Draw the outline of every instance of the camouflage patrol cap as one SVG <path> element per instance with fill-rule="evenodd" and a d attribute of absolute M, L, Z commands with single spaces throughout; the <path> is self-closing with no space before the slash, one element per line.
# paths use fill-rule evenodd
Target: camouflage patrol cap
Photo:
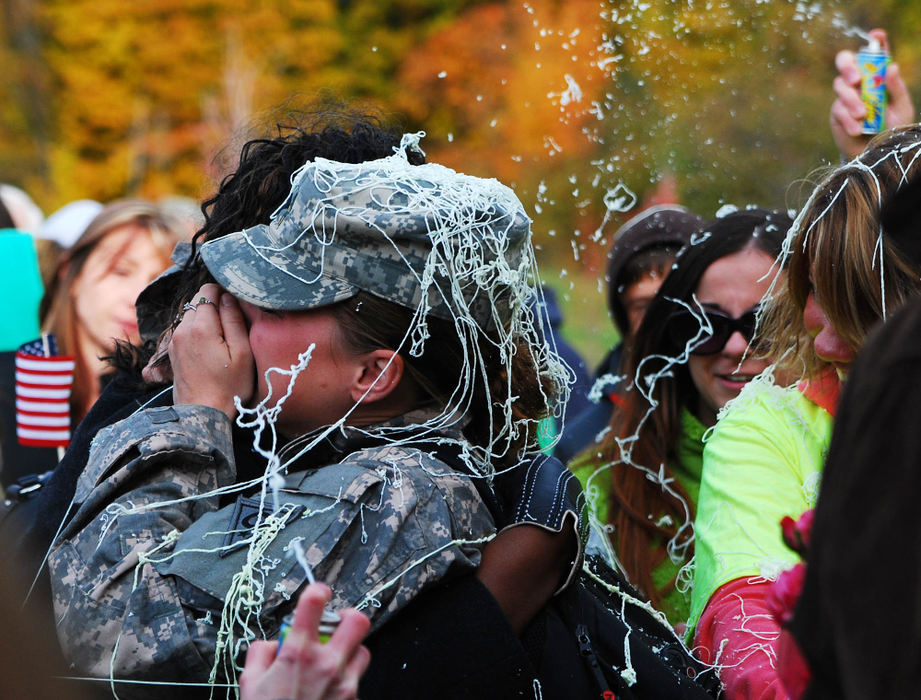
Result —
<path fill-rule="evenodd" d="M 520 293 L 522 284 L 530 284 L 530 221 L 516 195 L 500 182 L 460 174 L 437 164 L 411 166 L 402 152 L 390 157 L 355 165 L 317 159 L 295 173 L 290 194 L 267 225 L 260 225 L 204 243 L 201 250 L 202 260 L 218 282 L 236 296 L 259 307 L 280 310 L 306 310 L 336 303 L 365 291 L 414 310 L 424 305 L 424 312 L 448 319 L 469 313 L 479 325 L 492 319 L 504 325 L 510 317 L 510 300 Z"/>

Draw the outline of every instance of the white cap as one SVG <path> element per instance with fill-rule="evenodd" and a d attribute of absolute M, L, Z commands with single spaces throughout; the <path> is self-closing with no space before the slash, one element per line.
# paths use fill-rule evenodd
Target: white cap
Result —
<path fill-rule="evenodd" d="M 68 203 L 46 218 L 39 232 L 37 237 L 53 240 L 66 249 L 72 245 L 86 229 L 88 225 L 103 209 L 103 205 L 95 200 L 83 199 Z"/>

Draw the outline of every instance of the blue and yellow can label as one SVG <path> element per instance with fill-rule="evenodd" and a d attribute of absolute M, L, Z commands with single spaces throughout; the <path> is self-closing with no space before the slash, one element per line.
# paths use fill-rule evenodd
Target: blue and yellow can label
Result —
<path fill-rule="evenodd" d="M 863 123 L 862 134 L 874 134 L 879 133 L 885 129 L 885 116 L 887 104 L 886 77 L 886 69 L 890 61 L 889 55 L 884 51 L 866 48 L 857 53 L 858 66 L 861 76 L 861 96 L 867 110 L 867 115 Z"/>

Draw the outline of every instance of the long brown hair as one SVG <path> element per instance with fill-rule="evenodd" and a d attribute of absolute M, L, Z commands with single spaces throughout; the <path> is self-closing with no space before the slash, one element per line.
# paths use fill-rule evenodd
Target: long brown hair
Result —
<path fill-rule="evenodd" d="M 41 303 L 40 313 L 43 331 L 55 334 L 59 353 L 77 355 L 71 399 L 71 415 L 74 423 L 79 422 L 89 408 L 88 404 L 98 389 L 99 377 L 77 353 L 78 320 L 72 290 L 90 256 L 101 241 L 114 231 L 130 224 L 141 226 L 149 232 L 154 243 L 163 254 L 165 262 L 182 231 L 180 224 L 154 204 L 143 200 L 130 199 L 114 202 L 106 206 L 90 223 L 74 245 L 63 253 Z M 114 258 L 121 257 L 122 250 Z"/>
<path fill-rule="evenodd" d="M 825 368 L 814 352 L 812 339 L 804 325 L 803 312 L 809 293 L 814 291 L 816 300 L 835 329 L 852 348 L 859 349 L 870 330 L 921 288 L 921 261 L 913 261 L 884 236 L 879 222 L 880 206 L 921 170 L 921 126 L 914 125 L 892 130 L 875 138 L 864 152 L 854 160 L 835 169 L 817 186 L 797 220 L 785 250 L 789 256 L 788 273 L 773 304 L 768 309 L 764 319 L 765 337 L 772 342 L 772 352 L 782 363 L 807 377 L 814 377 Z"/>
<path fill-rule="evenodd" d="M 611 491 L 609 521 L 614 527 L 613 539 L 617 554 L 630 580 L 656 605 L 675 585 L 674 579 L 660 589 L 653 583 L 652 572 L 669 554 L 660 544 L 664 540 L 692 555 L 693 531 L 685 524 L 693 521 L 694 509 L 683 487 L 674 479 L 669 464 L 682 431 L 681 410 L 697 407 L 699 394 L 681 357 L 683 349 L 675 345 L 668 332 L 668 319 L 683 303 L 690 303 L 704 273 L 715 261 L 746 249 L 759 250 L 778 258 L 786 231 L 793 222 L 787 214 L 777 211 L 754 209 L 739 211 L 708 223 L 695 239 L 701 241 L 684 249 L 647 311 L 628 352 L 625 374 L 634 383 L 613 415 L 607 436 L 594 449 L 595 462 L 610 466 Z M 667 489 L 660 480 L 649 478 L 661 471 L 671 481 Z M 649 376 L 655 379 L 651 386 L 644 385 Z"/>

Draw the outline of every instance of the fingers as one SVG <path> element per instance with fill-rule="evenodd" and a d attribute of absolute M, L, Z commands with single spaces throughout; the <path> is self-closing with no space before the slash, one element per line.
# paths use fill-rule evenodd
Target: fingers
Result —
<path fill-rule="evenodd" d="M 172 382 L 172 372 L 166 360 L 172 335 L 172 327 L 163 332 L 158 341 L 158 345 L 156 351 L 142 371 L 142 376 L 146 382 L 153 383 L 161 383 L 168 384 Z"/>
<path fill-rule="evenodd" d="M 349 647 L 341 640 L 336 646 L 319 642 L 318 630 L 325 606 L 331 596 L 330 590 L 324 583 L 308 585 L 299 597 L 291 627 L 274 664 L 279 673 L 287 676 L 288 683 L 300 691 L 291 697 L 304 698 L 338 698 L 354 697 L 354 694 L 340 694 L 340 690 L 350 685 L 357 689 L 358 678 L 344 675 L 346 668 L 353 676 L 360 665 L 360 658 L 351 666 L 355 645 L 360 643 L 362 634 L 358 631 L 358 642 Z M 345 638 L 353 639 L 357 632 L 352 621 L 345 631 Z"/>
<path fill-rule="evenodd" d="M 860 137 L 862 130 L 862 122 L 866 114 L 866 109 L 862 101 L 858 97 L 856 105 L 850 100 L 839 98 L 832 104 L 831 111 L 832 128 L 839 127 L 847 136 L 854 137 Z"/>
<path fill-rule="evenodd" d="M 836 103 L 840 103 L 846 110 L 849 115 L 854 119 L 863 119 L 866 115 L 866 107 L 861 97 L 859 89 L 859 80 L 858 87 L 853 86 L 845 80 L 841 75 L 834 79 L 833 86 L 836 96 Z"/>
<path fill-rule="evenodd" d="M 339 612 L 341 620 L 335 631 L 325 644 L 320 643 L 318 632 L 324 609 L 331 596 L 331 591 L 325 584 L 317 583 L 308 586 L 300 595 L 291 629 L 279 653 L 279 658 L 287 656 L 294 660 L 301 658 L 306 652 L 311 659 L 323 655 L 334 668 L 335 673 L 329 674 L 333 677 L 339 676 L 344 669 L 356 674 L 355 686 L 357 689 L 357 678 L 367 665 L 364 655 L 358 653 L 361 648 L 361 643 L 370 628 L 370 620 L 363 614 L 353 609 L 346 609 Z M 319 653 L 308 653 L 311 646 Z"/>
<path fill-rule="evenodd" d="M 830 111 L 830 124 L 833 137 L 840 152 L 849 159 L 859 155 L 865 147 L 870 137 L 862 134 L 863 122 L 867 115 L 867 109 L 861 97 L 860 85 L 861 77 L 856 54 L 851 51 L 840 51 L 835 57 L 835 64 L 839 74 L 834 80 L 833 86 L 836 97 Z M 916 117 L 911 97 L 896 64 L 889 64 L 886 73 L 886 86 L 888 94 L 888 104 L 885 117 L 886 129 L 912 123 Z M 870 34 L 885 51 L 889 52 L 889 43 L 885 31 L 875 28 Z"/>
<path fill-rule="evenodd" d="M 323 647 L 322 652 L 336 671 L 329 678 L 329 682 L 324 699 L 329 700 L 349 700 L 356 697 L 361 676 L 370 664 L 370 652 L 360 644 L 370 628 L 370 621 L 366 616 L 354 609 L 339 610 L 341 620 L 335 632 Z"/>
<path fill-rule="evenodd" d="M 841 78 L 849 85 L 853 88 L 859 87 L 860 81 L 860 73 L 858 67 L 856 54 L 848 50 L 844 50 L 837 53 L 835 60 L 835 64 Z"/>
<path fill-rule="evenodd" d="M 191 302 L 186 304 L 170 339 L 169 354 L 173 375 L 173 391 L 175 403 L 205 405 L 221 410 L 232 420 L 236 417 L 235 396 L 246 402 L 254 391 L 254 363 L 241 311 L 230 295 L 222 294 L 219 286 L 213 283 L 202 286 Z M 230 301 L 220 304 L 223 296 L 229 297 Z"/>
<path fill-rule="evenodd" d="M 255 362 L 250 344 L 248 327 L 243 313 L 236 299 L 230 293 L 224 292 L 220 296 L 217 309 L 226 349 L 229 359 L 227 370 L 234 375 L 236 390 L 242 402 L 246 404 L 251 397 L 255 387 Z"/>
<path fill-rule="evenodd" d="M 362 613 L 352 608 L 339 611 L 341 620 L 334 633 L 327 644 L 331 648 L 338 650 L 347 655 L 354 649 L 359 646 L 370 628 L 370 620 Z"/>
<path fill-rule="evenodd" d="M 222 292 L 220 286 L 214 283 L 207 283 L 200 288 L 198 293 L 194 297 L 191 303 L 195 312 L 202 311 L 207 313 L 211 310 L 217 311 L 218 307 L 218 301 Z"/>
<path fill-rule="evenodd" d="M 913 122 L 915 113 L 912 100 L 907 86 L 902 78 L 898 65 L 893 63 L 887 67 L 886 85 L 889 96 L 889 103 L 887 111 L 887 128 L 902 126 Z"/>
<path fill-rule="evenodd" d="M 327 649 L 345 661 L 335 684 L 330 688 L 329 697 L 336 700 L 345 700 L 356 697 L 361 676 L 370 664 L 370 653 L 361 643 L 370 628 L 370 621 L 365 615 L 354 609 L 339 610 L 341 620 L 336 630 L 326 645 Z"/>
<path fill-rule="evenodd" d="M 214 313 L 218 308 L 217 301 L 221 294 L 221 288 L 216 284 L 210 283 L 202 286 L 190 302 L 184 305 L 177 319 L 178 323 L 173 333 L 177 333 L 183 329 L 187 334 L 192 327 L 198 329 L 199 333 L 203 332 L 222 334 L 220 327 L 220 318 Z"/>
<path fill-rule="evenodd" d="M 855 54 L 850 51 L 840 51 L 836 57 L 836 66 L 839 72 L 832 83 L 836 97 L 830 109 L 830 126 L 833 138 L 840 153 L 847 159 L 853 158 L 863 150 L 868 139 L 862 135 L 863 123 L 867 111 L 860 94 L 860 77 Z"/>
<path fill-rule="evenodd" d="M 330 700 L 350 700 L 357 697 L 360 678 L 369 665 L 371 656 L 367 648 L 360 645 L 346 664 L 340 675 L 338 682 L 328 693 Z"/>
<path fill-rule="evenodd" d="M 354 674 L 354 694 L 357 694 L 358 681 L 369 665 L 371 658 L 370 650 L 363 646 L 359 646 L 346 668 L 344 674 L 347 676 Z"/>
<path fill-rule="evenodd" d="M 249 353 L 250 349 L 248 337 L 248 331 L 243 314 L 237 301 L 231 294 L 224 292 L 220 294 L 218 307 L 219 317 L 225 339 L 232 359 L 240 353 Z"/>
<path fill-rule="evenodd" d="M 882 29 L 876 28 L 869 32 L 870 37 L 878 41 L 883 51 L 889 54 L 889 44 L 886 32 Z"/>
<path fill-rule="evenodd" d="M 295 642 L 292 646 L 297 647 L 307 642 L 318 642 L 318 631 L 324 608 L 331 596 L 331 591 L 325 584 L 315 583 L 307 586 L 301 594 L 296 607 L 294 620 L 285 645 L 291 642 Z M 286 647 L 282 646 L 282 654 Z"/>
<path fill-rule="evenodd" d="M 860 85 L 861 77 L 855 52 L 844 50 L 836 55 L 835 64 L 839 74 L 834 83 L 834 89 L 837 97 L 836 104 L 840 102 L 846 112 L 840 111 L 832 115 L 840 120 L 841 127 L 849 136 L 856 136 L 854 122 L 862 121 L 866 115 L 866 109 L 860 97 Z M 888 106 L 886 116 L 886 127 L 891 128 L 913 123 L 915 118 L 915 113 L 911 97 L 906 84 L 902 78 L 899 67 L 896 63 L 890 63 L 886 70 L 886 84 L 888 95 Z M 869 35 L 877 41 L 885 52 L 890 53 L 890 48 L 886 32 L 881 29 L 873 29 Z"/>
<path fill-rule="evenodd" d="M 267 670 L 274 660 L 277 647 L 277 643 L 272 641 L 255 641 L 250 644 L 246 654 L 245 668 L 240 680 L 241 686 L 247 678 L 247 671 L 252 676 L 260 676 Z"/>
<path fill-rule="evenodd" d="M 324 609 L 332 594 L 326 584 L 310 584 L 299 596 L 291 629 L 276 656 L 277 645 L 270 642 L 253 642 L 247 654 L 245 666 L 239 680 L 242 700 L 267 700 L 271 698 L 290 698 L 298 700 L 351 700 L 356 697 L 359 681 L 370 661 L 370 652 L 360 644 L 370 625 L 369 620 L 359 612 L 349 609 L 341 612 L 341 623 L 326 645 L 318 641 L 318 629 Z"/>

